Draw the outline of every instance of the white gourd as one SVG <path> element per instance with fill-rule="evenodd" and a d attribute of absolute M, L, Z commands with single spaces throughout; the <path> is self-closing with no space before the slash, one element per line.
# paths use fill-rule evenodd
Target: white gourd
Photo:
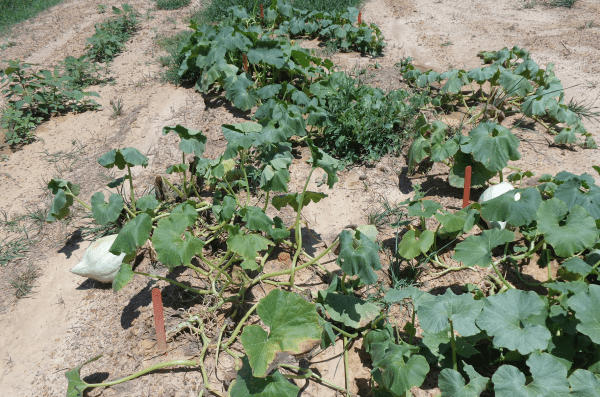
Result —
<path fill-rule="evenodd" d="M 117 256 L 109 252 L 109 250 L 118 235 L 114 234 L 99 239 L 90 244 L 84 254 L 83 258 L 76 266 L 71 269 L 72 273 L 85 277 L 91 278 L 101 282 L 112 282 L 119 270 L 125 254 Z"/>
<path fill-rule="evenodd" d="M 505 193 L 515 189 L 509 182 L 503 182 L 496 185 L 494 185 L 485 190 L 479 199 L 480 204 L 500 196 Z M 484 219 L 490 229 L 495 228 L 504 229 L 506 226 L 506 222 L 498 221 L 489 222 Z M 520 198 L 520 193 L 515 194 L 515 201 L 518 201 Z"/>

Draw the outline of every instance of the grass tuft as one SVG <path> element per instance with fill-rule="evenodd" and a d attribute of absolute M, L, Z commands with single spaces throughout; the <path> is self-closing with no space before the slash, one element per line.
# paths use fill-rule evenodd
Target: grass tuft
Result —
<path fill-rule="evenodd" d="M 16 298 L 20 299 L 32 293 L 33 287 L 35 281 L 41 274 L 38 268 L 33 265 L 29 265 L 26 269 L 12 280 L 10 281 L 10 285 L 15 289 L 14 293 L 15 293 Z"/>

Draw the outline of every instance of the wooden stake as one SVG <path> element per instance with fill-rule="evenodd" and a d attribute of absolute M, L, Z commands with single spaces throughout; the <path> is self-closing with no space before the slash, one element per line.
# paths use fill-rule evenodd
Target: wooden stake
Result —
<path fill-rule="evenodd" d="M 158 351 L 166 354 L 166 338 L 164 322 L 163 305 L 162 303 L 161 290 L 155 287 L 152 291 L 152 298 L 153 304 L 155 325 Z"/>
<path fill-rule="evenodd" d="M 261 20 L 264 20 L 264 10 L 262 2 L 260 5 L 260 16 Z"/>
<path fill-rule="evenodd" d="M 358 18 L 358 25 L 360 25 L 362 21 L 361 18 L 361 11 L 359 11 Z"/>
<path fill-rule="evenodd" d="M 463 203 L 462 208 L 468 207 L 469 203 L 470 192 L 471 182 L 471 178 L 472 168 L 471 166 L 467 166 L 465 170 L 464 183 Z"/>

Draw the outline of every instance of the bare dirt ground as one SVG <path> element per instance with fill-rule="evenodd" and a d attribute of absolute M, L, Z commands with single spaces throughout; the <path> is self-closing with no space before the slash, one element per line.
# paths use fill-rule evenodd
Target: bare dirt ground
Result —
<path fill-rule="evenodd" d="M 90 241 L 79 211 L 70 223 L 46 225 L 27 220 L 31 238 L 38 240 L 26 256 L 0 268 L 0 388 L 2 396 L 65 396 L 67 383 L 63 372 L 101 353 L 105 356 L 85 368 L 82 374 L 88 383 L 117 379 L 165 359 L 156 353 L 150 295 L 152 286 L 162 287 L 167 329 L 180 322 L 187 312 L 202 312 L 202 305 L 162 282 L 154 283 L 138 276 L 117 295 L 108 286 L 70 274 L 69 270 L 80 260 Z M 82 184 L 81 197 L 86 201 L 111 178 L 95 160 L 106 151 L 118 147 L 135 146 L 150 157 L 150 166 L 135 175 L 139 188 L 151 187 L 155 176 L 177 160 L 177 139 L 161 135 L 162 126 L 180 124 L 203 131 L 209 137 L 207 156 L 216 157 L 225 147 L 220 124 L 240 122 L 248 116 L 213 103 L 206 103 L 198 92 L 161 82 L 156 38 L 185 29 L 185 21 L 196 5 L 177 11 L 156 11 L 151 0 L 136 0 L 129 2 L 141 15 L 141 27 L 110 67 L 115 84 L 90 88 L 102 95 L 98 100 L 104 110 L 54 118 L 37 128 L 38 141 L 8 155 L 8 160 L 0 163 L 0 207 L 10 218 L 48 207 L 49 198 L 43 187 L 50 178 L 61 177 Z M 489 0 L 370 0 L 363 8 L 363 20 L 379 24 L 388 42 L 384 56 L 375 59 L 354 54 L 338 54 L 331 58 L 344 69 L 367 68 L 371 83 L 386 89 L 401 86 L 401 77 L 394 65 L 404 57 L 413 57 L 416 66 L 442 71 L 452 67 L 470 68 L 479 66 L 478 52 L 517 45 L 530 50 L 534 60 L 543 66 L 553 61 L 557 76 L 561 79 L 569 97 L 592 102 L 600 93 L 600 27 L 580 28 L 600 14 L 600 4 L 594 0 L 580 0 L 573 9 L 538 7 L 525 8 L 522 0 L 493 1 Z M 339 183 L 332 192 L 311 182 L 308 189 L 325 191 L 330 197 L 306 208 L 303 214 L 312 232 L 310 242 L 318 249 L 319 239 L 329 243 L 347 224 L 365 224 L 367 213 L 376 209 L 382 196 L 393 203 L 411 196 L 413 183 L 421 183 L 447 209 L 459 209 L 461 192 L 447 188 L 443 166 L 435 166 L 427 176 L 407 177 L 405 158 L 388 156 L 373 167 L 358 167 L 342 172 Z M 108 16 L 97 12 L 96 2 L 68 0 L 16 28 L 9 40 L 18 44 L 0 51 L 0 60 L 17 58 L 49 68 L 68 55 L 79 56 L 84 52 L 86 38 L 92 35 L 94 25 Z M 523 159 L 513 164 L 541 175 L 563 171 L 595 174 L 590 166 L 600 164 L 599 150 L 550 146 L 542 130 L 535 131 L 518 131 Z M 161 370 L 118 386 L 92 390 L 88 396 L 197 396 L 203 388 L 200 374 L 194 369 Z M 356 343 L 350 351 L 352 391 L 364 397 L 369 393 L 368 357 Z M 341 343 L 319 354 L 317 367 L 324 378 L 341 386 L 344 381 L 343 366 L 340 362 Z M 481 282 L 485 274 L 463 271 L 436 278 L 424 272 L 420 280 L 425 288 L 441 288 Z M 9 282 L 31 265 L 40 271 L 33 293 L 18 301 Z M 169 344 L 168 359 L 193 357 L 200 350 L 200 342 L 185 333 Z M 213 384 L 226 387 L 235 375 L 233 364 L 222 359 L 208 371 Z M 335 392 L 322 386 L 300 382 L 302 396 L 335 396 Z M 438 395 L 436 374 L 432 374 L 421 388 L 412 390 L 417 397 Z M 300 160 L 292 168 L 293 182 L 290 189 L 299 189 L 307 172 Z M 112 98 L 123 98 L 125 115 L 113 119 L 108 104 Z M 586 126 L 600 144 L 599 125 L 585 121 Z M 145 261 L 138 265 L 141 271 L 166 272 Z M 222 319 L 207 318 L 205 322 L 214 328 Z M 381 240 L 392 239 L 392 231 L 382 231 Z M 121 2 L 104 1 L 108 8 Z M 267 266 L 285 266 L 275 260 Z M 312 274 L 301 274 L 308 283 Z M 537 277 L 538 270 L 531 269 L 531 277 Z M 381 69 L 368 67 L 379 62 Z M 9 231 L 0 229 L 3 239 Z"/>

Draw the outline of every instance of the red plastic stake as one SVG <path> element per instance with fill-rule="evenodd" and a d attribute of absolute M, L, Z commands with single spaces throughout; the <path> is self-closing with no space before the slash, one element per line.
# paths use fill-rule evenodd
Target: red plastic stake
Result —
<path fill-rule="evenodd" d="M 152 297 L 154 313 L 155 324 L 157 343 L 159 352 L 164 352 L 166 356 L 166 338 L 164 322 L 163 307 L 161 294 L 161 290 L 155 287 L 152 291 Z"/>
<path fill-rule="evenodd" d="M 264 18 L 264 10 L 262 2 L 260 5 L 260 17 L 262 21 Z"/>
<path fill-rule="evenodd" d="M 463 205 L 462 208 L 464 208 L 468 206 L 469 205 L 469 201 L 471 184 L 471 176 L 472 170 L 471 166 L 467 166 L 465 170 L 464 185 L 463 201 Z"/>
<path fill-rule="evenodd" d="M 361 20 L 361 11 L 359 11 L 358 18 L 358 25 L 360 25 L 362 21 Z"/>

